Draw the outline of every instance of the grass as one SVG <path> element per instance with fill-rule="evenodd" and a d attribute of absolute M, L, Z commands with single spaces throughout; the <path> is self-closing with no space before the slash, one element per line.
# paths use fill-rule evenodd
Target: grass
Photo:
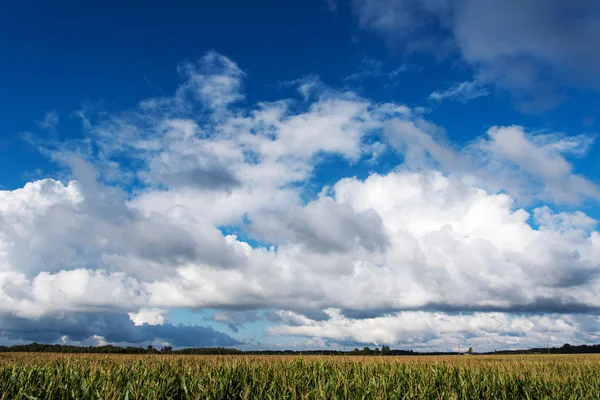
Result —
<path fill-rule="evenodd" d="M 593 399 L 600 398 L 600 355 L 459 356 L 421 357 L 362 357 L 227 356 L 109 355 L 87 354 L 82 355 L 27 353 L 0 353 L 0 399 Z"/>

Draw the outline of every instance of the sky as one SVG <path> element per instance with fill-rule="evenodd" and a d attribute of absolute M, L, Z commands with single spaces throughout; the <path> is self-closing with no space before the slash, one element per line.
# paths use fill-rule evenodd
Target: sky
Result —
<path fill-rule="evenodd" d="M 600 127 L 600 3 L 594 0 L 324 0 L 191 2 L 30 0 L 6 5 L 0 15 L 0 277 L 0 344 L 41 343 L 190 347 L 221 346 L 243 349 L 337 349 L 381 345 L 418 351 L 444 351 L 472 347 L 476 351 L 600 343 L 600 145 L 596 137 Z"/>

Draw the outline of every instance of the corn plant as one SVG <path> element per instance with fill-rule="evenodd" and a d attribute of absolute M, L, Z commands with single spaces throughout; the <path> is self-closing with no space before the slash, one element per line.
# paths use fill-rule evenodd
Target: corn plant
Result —
<path fill-rule="evenodd" d="M 362 357 L 229 356 L 121 355 L 79 355 L 24 353 L 0 353 L 0 399 L 287 399 L 569 399 L 592 399 L 600 397 L 600 355 L 566 355 L 395 357 Z"/>

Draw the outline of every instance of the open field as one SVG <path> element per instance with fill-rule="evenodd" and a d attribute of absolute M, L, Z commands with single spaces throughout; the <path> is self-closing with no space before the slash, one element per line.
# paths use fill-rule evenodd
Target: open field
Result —
<path fill-rule="evenodd" d="M 0 353 L 0 399 L 248 399 L 527 399 L 600 399 L 600 356 L 592 355 L 462 356 L 418 357 L 364 357 L 212 356 L 129 355 Z"/>

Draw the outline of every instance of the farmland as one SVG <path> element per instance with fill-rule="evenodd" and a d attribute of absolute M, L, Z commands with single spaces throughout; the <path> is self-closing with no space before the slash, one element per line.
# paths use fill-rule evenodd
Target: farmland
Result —
<path fill-rule="evenodd" d="M 144 399 L 148 398 L 195 399 L 471 399 L 514 399 L 519 398 L 542 399 L 596 399 L 600 391 L 600 356 L 588 355 L 459 356 L 421 357 L 387 357 L 203 356 L 137 355 L 79 355 L 7 353 L 0 355 L 0 399 Z"/>

